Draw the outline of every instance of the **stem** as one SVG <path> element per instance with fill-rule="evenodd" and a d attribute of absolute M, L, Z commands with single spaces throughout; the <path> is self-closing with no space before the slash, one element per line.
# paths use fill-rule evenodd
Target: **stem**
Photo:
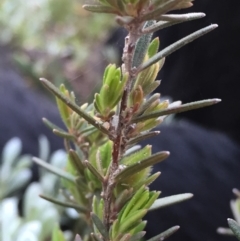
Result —
<path fill-rule="evenodd" d="M 137 41 L 140 36 L 140 29 L 142 26 L 142 24 L 136 23 L 126 28 L 130 31 L 128 35 L 125 39 L 125 43 L 124 50 L 122 58 L 123 62 L 122 71 L 124 73 L 128 73 L 129 75 L 127 83 L 125 87 L 121 101 L 120 108 L 118 115 L 118 124 L 115 130 L 116 135 L 113 141 L 114 142 L 112 156 L 112 160 L 109 175 L 107 176 L 103 185 L 104 210 L 104 219 L 103 217 L 105 227 L 109 230 L 112 222 L 111 217 L 113 217 L 111 207 L 113 196 L 113 190 L 116 184 L 115 181 L 115 177 L 118 171 L 119 164 L 119 160 L 121 157 L 126 145 L 124 141 L 125 132 L 127 128 L 128 123 L 126 109 L 127 111 L 127 102 L 131 89 L 132 84 L 135 78 L 136 71 L 132 66 L 134 52 Z"/>

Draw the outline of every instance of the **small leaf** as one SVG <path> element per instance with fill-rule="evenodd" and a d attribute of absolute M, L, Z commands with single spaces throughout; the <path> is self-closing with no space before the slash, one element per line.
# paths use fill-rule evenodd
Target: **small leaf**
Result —
<path fill-rule="evenodd" d="M 134 164 L 140 161 L 145 157 L 145 158 L 150 156 L 151 154 L 152 147 L 151 145 L 147 145 L 139 151 L 137 151 L 132 154 L 122 158 L 120 161 L 121 164 L 125 165 L 129 165 Z"/>
<path fill-rule="evenodd" d="M 144 186 L 140 187 L 137 191 L 125 206 L 122 213 L 121 214 L 118 218 L 120 221 L 121 223 L 121 221 L 126 219 L 129 214 L 138 201 L 146 190 L 146 188 L 147 187 Z M 146 200 L 147 202 L 147 199 Z"/>
<path fill-rule="evenodd" d="M 72 140 L 72 142 L 75 138 L 75 137 L 67 132 L 63 131 L 60 131 L 56 129 L 53 129 L 53 133 L 60 137 L 61 137 L 65 139 Z"/>
<path fill-rule="evenodd" d="M 237 239 L 240 240 L 240 227 L 238 223 L 234 220 L 229 218 L 230 219 L 227 219 L 229 227 L 230 227 L 234 234 Z"/>
<path fill-rule="evenodd" d="M 131 231 L 132 227 L 133 229 L 134 227 L 146 214 L 148 210 L 146 209 L 142 209 L 144 210 L 138 210 L 134 212 L 125 219 L 123 220 L 125 221 L 121 222 L 119 230 L 119 233 L 125 233 Z"/>
<path fill-rule="evenodd" d="M 42 118 L 43 123 L 50 129 L 52 130 L 55 129 L 61 132 L 64 132 L 64 130 L 57 126 L 47 119 L 46 118 Z"/>
<path fill-rule="evenodd" d="M 162 1 L 160 2 L 162 3 L 158 4 L 153 3 L 154 6 L 151 7 L 155 10 L 148 12 L 141 17 L 140 16 L 140 21 L 146 21 L 151 19 L 155 19 L 159 16 L 170 11 L 176 6 L 178 5 L 178 3 L 182 0 L 170 0 L 166 1 Z"/>
<path fill-rule="evenodd" d="M 162 198 L 156 200 L 150 208 L 149 211 L 151 211 L 168 206 L 174 204 L 187 200 L 193 197 L 193 194 L 189 193 L 185 193 L 187 194 L 182 194 L 174 195 Z"/>
<path fill-rule="evenodd" d="M 150 58 L 154 56 L 157 52 L 159 48 L 160 42 L 158 37 L 154 39 L 153 40 L 148 47 L 148 57 Z"/>
<path fill-rule="evenodd" d="M 109 236 L 108 232 L 106 228 L 102 222 L 96 214 L 92 213 L 91 212 L 91 217 L 93 222 L 96 226 L 97 228 L 104 238 L 104 239 L 109 240 Z"/>
<path fill-rule="evenodd" d="M 77 210 L 78 212 L 85 213 L 89 211 L 90 210 L 88 210 L 84 207 L 82 207 L 76 204 L 67 202 L 60 201 L 54 198 L 43 195 L 38 195 L 42 198 L 50 202 L 64 207 L 73 208 Z"/>
<path fill-rule="evenodd" d="M 73 183 L 75 183 L 75 177 L 72 175 L 52 165 L 51 165 L 44 161 L 38 158 L 34 157 L 33 156 L 33 161 L 42 167 L 46 169 L 52 173 L 57 175 Z"/>
<path fill-rule="evenodd" d="M 145 34 L 138 40 L 136 45 L 133 58 L 132 67 L 137 67 L 142 63 L 148 48 L 150 42 L 152 37 L 152 34 Z M 143 30 L 148 27 L 155 23 L 155 21 L 151 20 L 146 22 L 143 28 Z"/>
<path fill-rule="evenodd" d="M 78 172 L 78 173 L 83 175 L 84 173 L 85 166 L 83 164 L 81 160 L 75 150 L 71 149 L 70 148 L 69 153 L 70 161 L 75 168 Z"/>
<path fill-rule="evenodd" d="M 180 227 L 179 226 L 175 226 L 165 231 L 160 234 L 155 236 L 153 238 L 146 240 L 149 241 L 159 241 L 164 240 L 176 232 Z"/>
<path fill-rule="evenodd" d="M 130 146 L 134 144 L 144 140 L 155 136 L 159 134 L 161 132 L 159 131 L 154 131 L 150 132 L 145 132 L 141 133 L 137 136 L 131 139 L 127 142 L 127 145 Z"/>
<path fill-rule="evenodd" d="M 129 241 L 138 241 L 142 239 L 146 233 L 145 231 L 140 231 L 142 232 L 139 232 L 135 234 L 131 237 Z"/>
<path fill-rule="evenodd" d="M 71 100 L 63 95 L 52 83 L 47 80 L 43 78 L 40 79 L 40 80 L 44 86 L 48 89 L 55 95 L 65 103 L 74 111 L 82 117 L 92 125 L 105 134 L 109 134 L 108 130 L 99 122 L 94 119 L 94 118 L 84 111 L 77 105 Z"/>
<path fill-rule="evenodd" d="M 218 27 L 218 25 L 217 24 L 213 24 L 209 26 L 208 26 L 197 31 L 181 39 L 165 48 L 158 53 L 154 56 L 145 62 L 140 66 L 139 67 L 137 71 L 140 72 L 159 61 L 161 59 L 169 55 L 175 51 L 179 49 L 187 44 L 204 35 Z"/>
<path fill-rule="evenodd" d="M 193 102 L 174 107 L 171 107 L 171 106 L 166 109 L 159 111 L 154 112 L 144 115 L 139 116 L 132 119 L 132 123 L 134 123 L 150 119 L 171 114 L 179 113 L 204 107 L 213 105 L 218 103 L 222 100 L 218 99 L 207 99 L 209 100 L 205 100 Z"/>
<path fill-rule="evenodd" d="M 142 170 L 157 163 L 162 161 L 168 157 L 170 152 L 164 151 L 155 154 L 147 158 L 142 160 L 142 161 L 132 165 L 126 168 L 121 172 L 117 175 L 115 179 L 116 181 L 117 182 L 124 179 L 129 177 Z"/>
<path fill-rule="evenodd" d="M 55 225 L 55 226 L 52 233 L 51 241 L 65 241 L 65 239 L 63 233 L 59 228 L 58 225 Z"/>
<path fill-rule="evenodd" d="M 150 33 L 158 31 L 171 26 L 188 21 L 191 21 L 197 19 L 202 18 L 206 16 L 204 13 L 190 13 L 186 14 L 176 14 L 160 15 L 158 19 L 158 20 L 162 20 L 143 30 L 143 33 Z"/>
<path fill-rule="evenodd" d="M 105 181 L 104 177 L 99 172 L 91 163 L 86 160 L 84 161 L 86 162 L 84 162 L 88 168 L 91 173 L 102 183 Z"/>
<path fill-rule="evenodd" d="M 83 4 L 83 8 L 88 11 L 92 12 L 101 13 L 108 13 L 117 14 L 117 11 L 111 7 L 110 6 L 96 5 L 85 4 L 84 6 Z"/>

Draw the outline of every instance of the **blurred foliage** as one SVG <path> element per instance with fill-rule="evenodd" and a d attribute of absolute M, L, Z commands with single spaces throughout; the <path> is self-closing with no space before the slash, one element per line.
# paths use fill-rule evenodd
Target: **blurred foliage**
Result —
<path fill-rule="evenodd" d="M 86 81 L 81 78 L 88 78 L 90 73 L 84 74 L 85 64 L 90 55 L 92 59 L 97 52 L 92 52 L 97 46 L 102 45 L 107 38 L 109 31 L 113 25 L 113 21 L 109 21 L 109 16 L 103 15 L 96 15 L 89 13 L 82 8 L 83 0 L 33 0 L 29 1 L 19 0 L 2 0 L 0 3 L 0 26 L 1 30 L 0 41 L 0 45 L 8 44 L 17 47 L 18 51 L 15 57 L 19 67 L 31 84 L 38 85 L 37 79 L 41 76 L 47 77 L 57 84 L 64 82 L 67 83 L 72 81 L 74 85 L 82 85 L 81 87 L 75 88 L 86 99 L 93 89 L 89 89 L 90 82 L 88 82 L 88 87 Z M 84 83 L 84 91 L 81 92 Z M 101 64 L 96 61 L 96 65 Z"/>
<path fill-rule="evenodd" d="M 60 185 L 59 179 L 54 175 L 44 170 L 40 170 L 40 178 L 39 182 L 31 183 L 24 192 L 22 196 L 23 189 L 29 181 L 31 177 L 31 170 L 30 168 L 32 164 L 31 156 L 29 155 L 20 156 L 21 150 L 21 141 L 17 138 L 13 138 L 7 142 L 3 150 L 0 179 L 1 192 L 0 201 L 1 202 L 0 209 L 0 240 L 3 241 L 43 241 L 50 237 L 55 225 L 61 222 L 60 217 L 62 220 L 71 217 L 76 218 L 78 214 L 72 214 L 72 210 L 70 211 L 39 198 L 39 194 L 44 193 L 53 193 L 57 196 L 61 196 L 58 192 Z M 39 139 L 39 155 L 44 158 L 47 158 L 52 165 L 63 168 L 66 164 L 66 154 L 63 150 L 59 150 L 50 155 L 49 154 L 49 143 L 45 136 L 41 136 Z M 67 231 L 65 234 L 66 240 L 70 240 L 71 232 Z M 19 213 L 19 202 L 22 198 L 22 214 Z"/>
<path fill-rule="evenodd" d="M 221 227 L 217 229 L 217 231 L 219 234 L 228 235 L 235 235 L 238 240 L 240 240 L 240 191 L 236 189 L 233 189 L 233 192 L 237 198 L 230 201 L 230 205 L 233 216 L 235 220 L 229 219 L 228 218 L 228 222 L 229 228 L 227 228 Z"/>

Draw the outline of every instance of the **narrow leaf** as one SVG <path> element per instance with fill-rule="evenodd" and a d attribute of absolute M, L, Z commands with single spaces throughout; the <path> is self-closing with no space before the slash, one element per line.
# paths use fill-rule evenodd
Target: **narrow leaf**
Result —
<path fill-rule="evenodd" d="M 53 133 L 60 137 L 70 140 L 74 140 L 76 138 L 74 136 L 64 131 L 60 131 L 56 129 L 53 129 Z"/>
<path fill-rule="evenodd" d="M 171 228 L 152 238 L 147 240 L 148 241 L 160 241 L 164 240 L 176 232 L 180 227 L 179 226 L 175 226 Z"/>
<path fill-rule="evenodd" d="M 155 6 L 152 6 L 154 10 L 150 12 L 147 13 L 140 18 L 140 21 L 146 21 L 151 19 L 155 19 L 159 16 L 171 10 L 178 5 L 179 2 L 183 0 L 169 0 L 167 1 L 162 1 L 162 4 L 158 5 L 157 3 Z"/>
<path fill-rule="evenodd" d="M 193 194 L 189 193 L 185 193 L 187 194 L 182 194 L 174 195 L 162 198 L 156 200 L 150 208 L 149 211 L 155 210 L 161 208 L 174 204 L 187 200 L 193 197 Z"/>
<path fill-rule="evenodd" d="M 116 181 L 117 182 L 124 179 L 129 177 L 142 170 L 157 163 L 162 161 L 168 157 L 170 152 L 164 151 L 155 154 L 147 158 L 142 160 L 142 161 L 132 165 L 126 168 L 121 172 L 117 175 L 115 179 Z"/>
<path fill-rule="evenodd" d="M 70 160 L 71 162 L 78 172 L 79 173 L 83 175 L 84 173 L 85 166 L 84 166 L 77 153 L 72 149 L 70 149 L 69 152 Z"/>
<path fill-rule="evenodd" d="M 240 240 L 240 227 L 238 223 L 234 220 L 229 218 L 230 219 L 227 219 L 229 227 L 230 227 L 234 234 L 237 239 Z"/>
<path fill-rule="evenodd" d="M 33 156 L 33 161 L 42 167 L 46 169 L 52 173 L 58 175 L 58 176 L 63 178 L 73 183 L 75 183 L 75 177 L 69 173 L 66 172 L 61 169 L 58 168 L 52 165 L 51 165 L 44 161 L 38 158 L 34 157 Z"/>
<path fill-rule="evenodd" d="M 157 62 L 161 59 L 169 55 L 175 51 L 179 49 L 189 43 L 202 36 L 215 29 L 215 28 L 219 26 L 217 24 L 213 24 L 209 26 L 208 26 L 197 31 L 183 38 L 176 42 L 165 48 L 154 56 L 145 62 L 140 66 L 139 67 L 137 71 L 139 72 L 149 67 Z"/>
<path fill-rule="evenodd" d="M 152 36 L 151 32 L 150 34 L 146 34 L 141 37 L 137 42 L 135 49 L 133 58 L 132 67 L 137 67 L 141 64 L 142 64 L 144 58 L 148 48 L 150 42 L 152 37 Z M 144 26 L 143 29 L 148 27 L 155 23 L 155 21 L 151 20 L 152 21 L 147 21 Z"/>
<path fill-rule="evenodd" d="M 142 232 L 139 232 L 132 236 L 129 240 L 130 241 L 138 241 L 142 239 L 146 233 L 145 231 L 140 231 Z"/>
<path fill-rule="evenodd" d="M 43 78 L 40 79 L 40 80 L 44 86 L 48 89 L 55 95 L 65 103 L 74 111 L 82 117 L 87 121 L 98 129 L 102 132 L 106 134 L 108 134 L 109 133 L 107 129 L 99 122 L 94 119 L 94 118 L 84 111 L 76 104 L 60 92 L 57 87 L 55 87 L 52 83 L 47 80 Z"/>
<path fill-rule="evenodd" d="M 119 230 L 120 233 L 124 233 L 128 232 L 135 226 L 137 222 L 141 221 L 141 220 L 146 214 L 148 210 L 147 209 L 144 209 L 136 211 L 130 215 L 125 219 L 121 222 Z"/>
<path fill-rule="evenodd" d="M 59 131 L 64 132 L 64 130 L 57 126 L 53 123 L 47 119 L 46 118 L 42 118 L 43 123 L 50 129 L 52 130 L 55 129 Z"/>
<path fill-rule="evenodd" d="M 139 116 L 132 119 L 132 123 L 136 123 L 142 121 L 143 121 L 154 118 L 171 114 L 184 112 L 187 111 L 205 107 L 213 105 L 218 103 L 222 100 L 218 99 L 210 99 L 206 100 L 203 100 L 189 103 L 174 107 L 170 107 L 166 109 L 159 111 L 154 112 L 144 115 Z"/>
<path fill-rule="evenodd" d="M 88 210 L 84 207 L 79 206 L 79 205 L 67 202 L 60 201 L 54 198 L 43 195 L 38 195 L 42 198 L 50 202 L 64 207 L 73 208 L 77 210 L 79 212 L 85 213 L 89 211 L 90 210 Z"/>
<path fill-rule="evenodd" d="M 142 133 L 136 137 L 133 138 L 128 141 L 127 145 L 129 145 L 129 146 L 144 140 L 155 136 L 159 134 L 161 132 L 159 131 L 151 131 L 153 132 Z"/>
<path fill-rule="evenodd" d="M 110 6 L 96 5 L 85 4 L 84 6 L 83 4 L 83 8 L 88 11 L 92 12 L 101 13 L 116 13 L 118 12 L 111 7 Z"/>
<path fill-rule="evenodd" d="M 100 233 L 101 233 L 105 240 L 109 240 L 109 236 L 108 232 L 106 228 L 102 222 L 96 214 L 92 213 L 91 212 L 91 217 L 93 222 L 96 226 Z"/>
<path fill-rule="evenodd" d="M 189 21 L 205 17 L 207 15 L 204 13 L 189 13 L 185 14 L 171 14 L 161 15 L 159 18 L 159 20 L 168 21 L 180 21 L 182 22 Z"/>
<path fill-rule="evenodd" d="M 93 175 L 102 183 L 105 181 L 104 178 L 99 172 L 91 163 L 86 160 L 84 161 L 86 162 L 84 162 Z"/>

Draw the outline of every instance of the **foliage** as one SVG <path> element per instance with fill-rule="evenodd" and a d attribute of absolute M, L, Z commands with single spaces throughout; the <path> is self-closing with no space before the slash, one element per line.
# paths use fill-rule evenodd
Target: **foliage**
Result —
<path fill-rule="evenodd" d="M 159 198 L 160 191 L 150 191 L 148 187 L 161 173 L 151 173 L 151 166 L 168 158 L 169 152 L 165 151 L 153 154 L 149 145 L 142 148 L 135 145 L 142 140 L 160 133 L 152 130 L 161 123 L 167 115 L 211 105 L 219 102 L 219 99 L 206 100 L 182 105 L 180 101 L 169 103 L 169 101 L 161 101 L 160 94 L 149 95 L 159 86 L 160 81 L 155 80 L 165 61 L 165 57 L 195 39 L 215 29 L 218 25 L 211 25 L 195 32 L 158 52 L 161 43 L 158 38 L 151 40 L 153 32 L 175 24 L 204 17 L 204 13 L 178 14 L 166 14 L 170 11 L 192 6 L 192 0 L 100 0 L 89 2 L 82 7 L 89 11 L 101 13 L 110 13 L 116 15 L 116 22 L 128 31 L 122 56 L 123 64 L 119 67 L 113 64 L 108 65 L 105 70 L 101 88 L 95 95 L 92 103 L 79 106 L 73 92 L 69 92 L 65 86 L 61 85 L 59 89 L 46 79 L 41 79 L 42 84 L 56 96 L 58 108 L 67 130 L 60 129 L 48 120 L 44 119 L 45 124 L 52 129 L 54 133 L 64 139 L 67 155 L 67 164 L 64 170 L 53 166 L 38 158 L 34 158 L 34 161 L 51 172 L 61 177 L 63 187 L 65 191 L 65 200 L 61 200 L 53 194 L 44 198 L 59 205 L 73 208 L 79 213 L 82 223 L 77 231 L 80 235 L 82 240 L 109 241 L 132 241 L 142 239 L 145 234 L 144 230 L 146 223 L 143 219 L 146 213 L 150 210 L 166 206 L 190 198 L 191 194 L 177 195 L 165 198 Z M 172 227 L 150 240 L 162 240 L 174 233 L 180 227 Z M 64 239 L 60 231 L 56 227 L 51 240 Z M 81 239 L 77 235 L 76 240 Z"/>
<path fill-rule="evenodd" d="M 67 83 L 72 80 L 73 85 L 75 80 L 79 80 L 78 76 L 83 74 L 85 63 L 89 57 L 90 53 L 94 54 L 92 50 L 96 40 L 100 43 L 104 42 L 109 31 L 113 25 L 112 21 L 109 21 L 109 16 L 103 16 L 91 15 L 82 9 L 83 0 L 35 0 L 31 1 L 17 0 L 2 0 L 0 4 L 0 25 L 1 29 L 0 42 L 1 45 L 9 44 L 16 47 L 19 51 L 16 52 L 15 57 L 17 64 L 22 72 L 33 85 L 39 84 L 36 80 L 40 76 L 45 76 L 49 78 L 56 84 L 62 83 L 67 80 Z M 82 90 L 81 95 L 85 94 Z"/>
<path fill-rule="evenodd" d="M 3 150 L 0 180 L 1 192 L 1 207 L 0 211 L 1 215 L 0 222 L 1 227 L 0 232 L 0 240 L 5 241 L 10 240 L 25 241 L 23 240 L 36 241 L 43 241 L 50 236 L 56 223 L 60 223 L 60 217 L 63 217 L 67 210 L 58 207 L 51 203 L 39 198 L 39 193 L 53 193 L 58 197 L 59 180 L 56 176 L 42 170 L 40 174 L 40 179 L 38 183 L 31 183 L 24 192 L 23 198 L 21 194 L 31 176 L 30 166 L 32 163 L 30 155 L 19 156 L 21 149 L 21 142 L 19 138 L 14 138 L 8 141 Z M 39 155 L 43 158 L 49 159 L 50 163 L 55 166 L 61 167 L 65 166 L 66 155 L 64 151 L 60 150 L 55 152 L 49 158 L 49 144 L 45 136 L 41 136 L 39 139 Z M 18 209 L 20 198 L 22 198 L 23 208 L 21 216 Z M 68 241 L 69 240 L 71 233 L 66 231 L 65 235 Z"/>
<path fill-rule="evenodd" d="M 27 155 L 19 156 L 21 152 L 22 146 L 20 139 L 16 138 L 13 138 L 6 143 L 4 147 L 2 152 L 2 156 L 0 164 L 0 183 L 1 189 L 0 196 L 0 200 L 10 195 L 14 194 L 21 189 L 26 186 L 29 181 L 31 177 L 31 171 L 28 169 L 31 165 L 31 156 Z"/>
<path fill-rule="evenodd" d="M 240 240 L 240 194 L 239 190 L 235 189 L 233 189 L 234 194 L 236 195 L 236 199 L 235 200 L 231 200 L 230 205 L 235 221 L 232 219 L 228 219 L 228 222 L 229 228 L 225 228 L 221 227 L 217 229 L 218 233 L 226 235 L 235 235 L 238 240 Z"/>

